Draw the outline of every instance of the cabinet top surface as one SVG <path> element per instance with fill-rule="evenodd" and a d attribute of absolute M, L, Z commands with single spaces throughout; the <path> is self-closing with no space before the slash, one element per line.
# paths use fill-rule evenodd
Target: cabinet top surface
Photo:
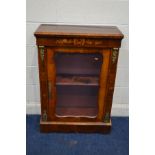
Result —
<path fill-rule="evenodd" d="M 124 37 L 121 31 L 115 26 L 84 26 L 66 25 L 53 25 L 44 24 L 40 25 L 34 34 L 36 37 L 41 36 L 77 36 L 86 37 L 103 38 L 107 38 L 122 39 Z"/>

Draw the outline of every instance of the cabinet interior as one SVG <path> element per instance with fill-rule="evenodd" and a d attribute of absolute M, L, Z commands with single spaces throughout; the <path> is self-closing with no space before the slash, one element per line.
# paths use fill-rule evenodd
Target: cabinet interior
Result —
<path fill-rule="evenodd" d="M 56 66 L 56 115 L 62 117 L 92 117 L 96 117 L 98 113 L 98 101 L 99 83 L 100 73 L 103 59 L 101 54 L 97 53 L 69 53 L 57 52 L 54 57 Z"/>

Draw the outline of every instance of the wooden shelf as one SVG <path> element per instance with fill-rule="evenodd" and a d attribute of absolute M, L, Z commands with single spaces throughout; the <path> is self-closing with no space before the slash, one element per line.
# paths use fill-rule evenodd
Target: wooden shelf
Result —
<path fill-rule="evenodd" d="M 83 85 L 94 86 L 98 86 L 99 84 L 99 82 L 98 77 L 88 76 L 57 76 L 56 81 L 56 85 Z"/>

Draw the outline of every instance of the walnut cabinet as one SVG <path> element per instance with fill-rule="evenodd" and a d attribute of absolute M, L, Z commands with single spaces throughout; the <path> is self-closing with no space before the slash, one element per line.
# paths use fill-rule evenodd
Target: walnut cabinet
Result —
<path fill-rule="evenodd" d="M 111 111 L 114 88 L 119 48 L 120 48 L 123 35 L 117 27 L 111 26 L 95 27 L 97 26 L 78 26 L 56 25 L 40 25 L 34 34 L 36 38 L 36 42 L 38 49 L 39 76 L 40 80 L 41 113 L 40 128 L 41 132 L 95 132 L 106 133 L 110 132 L 112 122 L 111 121 Z"/>

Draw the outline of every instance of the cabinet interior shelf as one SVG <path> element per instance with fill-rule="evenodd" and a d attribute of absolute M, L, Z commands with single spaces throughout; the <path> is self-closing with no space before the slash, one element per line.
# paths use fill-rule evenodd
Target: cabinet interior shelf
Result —
<path fill-rule="evenodd" d="M 94 86 L 98 86 L 99 84 L 99 82 L 98 77 L 94 76 L 57 76 L 56 81 L 56 85 L 83 85 Z"/>

